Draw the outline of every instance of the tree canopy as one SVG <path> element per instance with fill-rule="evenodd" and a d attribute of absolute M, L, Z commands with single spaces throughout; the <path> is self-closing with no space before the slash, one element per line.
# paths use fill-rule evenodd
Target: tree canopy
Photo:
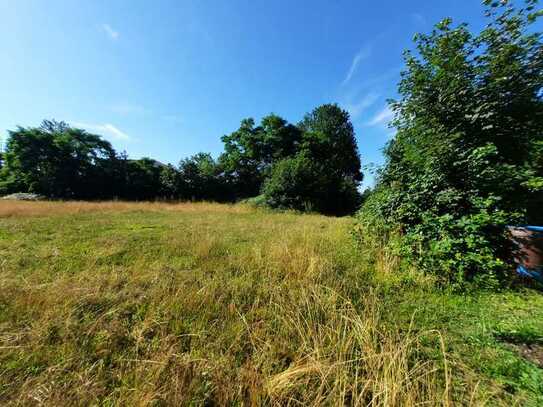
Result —
<path fill-rule="evenodd" d="M 65 122 L 45 121 L 39 128 L 24 128 L 20 127 L 15 131 L 10 132 L 4 155 L 5 163 L 1 169 L 0 188 L 4 189 L 33 192 L 56 198 L 101 198 L 110 194 L 106 182 L 114 177 L 114 165 L 117 157 L 110 143 L 95 135 L 90 134 L 83 130 L 70 128 Z"/>
<path fill-rule="evenodd" d="M 302 210 L 313 210 L 323 213 L 342 215 L 352 213 L 359 206 L 360 198 L 358 187 L 363 178 L 360 169 L 360 159 L 353 128 L 348 112 L 332 103 L 315 108 L 311 113 L 307 114 L 299 125 L 301 140 L 297 147 L 296 153 L 278 162 L 272 169 L 271 176 L 266 180 L 263 191 L 266 202 L 272 207 L 291 208 Z"/>
<path fill-rule="evenodd" d="M 256 126 L 252 118 L 242 120 L 240 128 L 231 134 L 222 137 L 225 152 L 219 157 L 219 162 L 225 175 L 239 197 L 251 197 L 259 194 L 264 180 L 268 175 L 274 163 L 284 158 L 294 155 L 297 151 L 301 137 L 301 130 L 275 114 L 262 118 L 260 126 Z"/>

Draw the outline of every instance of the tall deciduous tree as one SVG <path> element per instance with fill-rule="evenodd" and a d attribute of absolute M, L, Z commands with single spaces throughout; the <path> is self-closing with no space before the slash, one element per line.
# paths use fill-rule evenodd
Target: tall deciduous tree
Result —
<path fill-rule="evenodd" d="M 354 131 L 350 118 L 349 113 L 335 104 L 325 104 L 314 109 L 311 113 L 307 114 L 299 126 L 303 132 L 302 149 L 309 152 L 313 160 L 326 166 L 331 174 L 338 178 L 347 178 L 357 182 L 362 181 L 361 163 Z"/>
<path fill-rule="evenodd" d="M 125 195 L 128 199 L 141 200 L 152 200 L 163 196 L 162 192 L 161 177 L 161 173 L 166 166 L 156 160 L 146 157 L 136 160 L 128 160 L 126 166 Z"/>
<path fill-rule="evenodd" d="M 5 192 L 14 191 L 30 191 L 53 197 L 67 198 L 100 197 L 100 183 L 111 181 L 112 165 L 116 157 L 113 149 L 109 143 L 98 136 L 88 133 L 83 130 L 70 128 L 65 122 L 44 121 L 40 128 L 24 128 L 20 127 L 15 131 L 10 132 L 4 156 L 5 164 L 2 170 L 0 186 Z"/>
<path fill-rule="evenodd" d="M 342 215 L 353 213 L 357 208 L 360 201 L 360 195 L 357 189 L 362 177 L 359 154 L 352 124 L 348 113 L 333 103 L 318 107 L 306 116 L 299 126 L 302 133 L 301 141 L 297 147 L 297 155 L 279 161 L 274 167 L 270 177 L 266 180 L 263 190 L 266 202 L 272 207 L 291 208 L 302 210 L 308 209 L 329 214 Z"/>
<path fill-rule="evenodd" d="M 258 195 L 264 180 L 268 175 L 273 163 L 296 153 L 301 139 L 301 133 L 299 129 L 277 115 L 272 114 L 263 118 L 260 126 L 255 126 L 254 120 L 250 118 L 242 121 L 239 129 L 231 134 L 222 137 L 225 151 L 219 159 L 220 164 L 227 179 L 238 197 L 247 197 Z"/>
<path fill-rule="evenodd" d="M 179 169 L 180 184 L 179 191 L 181 199 L 192 200 L 223 201 L 227 201 L 232 199 L 226 188 L 224 179 L 217 163 L 209 153 L 199 153 L 179 162 Z"/>

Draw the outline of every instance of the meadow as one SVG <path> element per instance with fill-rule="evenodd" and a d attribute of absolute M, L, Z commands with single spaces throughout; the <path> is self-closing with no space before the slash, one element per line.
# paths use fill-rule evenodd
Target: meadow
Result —
<path fill-rule="evenodd" d="M 384 406 L 443 405 L 537 405 L 543 403 L 543 371 L 542 367 L 543 297 L 539 291 L 525 288 L 457 293 L 437 287 L 433 279 L 408 266 L 379 247 L 359 247 L 351 235 L 354 219 L 256 209 L 248 206 L 199 203 L 144 203 L 24 202 L 0 201 L 0 405 L 361 405 Z"/>

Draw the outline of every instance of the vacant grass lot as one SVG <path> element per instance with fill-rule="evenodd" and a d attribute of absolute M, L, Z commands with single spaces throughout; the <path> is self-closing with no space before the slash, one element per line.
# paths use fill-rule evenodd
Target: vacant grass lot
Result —
<path fill-rule="evenodd" d="M 350 236 L 351 219 L 259 211 L 248 207 L 209 204 L 23 203 L 0 201 L 0 404 L 47 405 L 250 405 L 254 404 L 407 406 L 422 403 L 433 405 L 537 405 L 543 403 L 543 371 L 538 364 L 543 333 L 543 298 L 540 292 L 527 290 L 461 295 L 436 290 L 431 280 L 412 272 L 397 273 L 396 260 L 373 249 L 356 249 Z"/>

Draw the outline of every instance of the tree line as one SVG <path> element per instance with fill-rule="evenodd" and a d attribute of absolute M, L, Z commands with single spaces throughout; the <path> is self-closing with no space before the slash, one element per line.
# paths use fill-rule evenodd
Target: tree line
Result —
<path fill-rule="evenodd" d="M 359 154 L 352 124 L 348 113 L 334 104 L 327 104 L 316 108 L 295 125 L 274 114 L 264 117 L 258 126 L 252 118 L 243 120 L 236 131 L 222 137 L 224 151 L 216 160 L 208 153 L 200 153 L 180 161 L 178 166 L 163 164 L 150 158 L 129 159 L 126 153 L 117 153 L 108 141 L 99 136 L 54 120 L 46 120 L 38 127 L 21 127 L 9 132 L 5 150 L 0 157 L 0 194 L 19 192 L 31 192 L 55 199 L 101 200 L 112 199 L 135 200 L 152 200 L 157 199 L 230 202 L 251 198 L 275 208 L 319 211 L 326 214 L 341 215 L 353 213 L 360 204 L 359 184 L 362 180 Z"/>

